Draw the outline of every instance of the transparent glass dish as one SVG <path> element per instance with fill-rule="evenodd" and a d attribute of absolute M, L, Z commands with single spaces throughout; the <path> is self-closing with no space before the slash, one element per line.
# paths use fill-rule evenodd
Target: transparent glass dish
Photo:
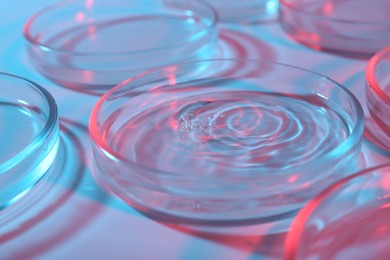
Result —
<path fill-rule="evenodd" d="M 390 212 L 390 166 L 386 165 L 365 170 L 338 182 L 323 192 L 304 207 L 292 224 L 291 230 L 286 239 L 286 259 L 383 259 L 387 259 L 390 254 L 390 224 L 389 220 Z"/>
<path fill-rule="evenodd" d="M 387 47 L 372 57 L 366 69 L 366 104 L 369 117 L 372 119 L 372 124 L 367 125 L 367 129 L 371 134 L 372 137 L 387 149 L 390 149 L 390 72 L 390 47 Z"/>
<path fill-rule="evenodd" d="M 28 192 L 44 175 L 52 164 L 57 153 L 59 140 L 59 130 L 57 114 L 57 108 L 53 97 L 42 87 L 28 80 L 19 77 L 4 73 L 0 73 L 0 152 L 0 210 L 12 204 Z"/>
<path fill-rule="evenodd" d="M 278 0 L 243 0 L 239 1 L 233 0 L 205 0 L 215 7 L 218 12 L 221 21 L 228 22 L 236 22 L 258 20 L 264 18 L 273 17 L 277 14 L 278 8 Z"/>
<path fill-rule="evenodd" d="M 371 1 L 363 0 L 319 0 L 315 1 L 309 0 L 280 0 L 280 17 L 282 26 L 290 36 L 296 40 L 315 49 L 321 49 L 363 54 L 372 54 L 382 49 L 390 44 L 390 17 L 389 13 L 390 7 L 390 1 L 386 0 L 375 0 Z"/>
<path fill-rule="evenodd" d="M 217 37 L 217 16 L 215 11 L 209 4 L 195 0 L 114 0 L 110 1 L 98 0 L 93 1 L 69 0 L 48 7 L 37 13 L 25 24 L 24 35 L 28 42 L 28 50 L 34 64 L 41 73 L 58 84 L 77 89 L 98 89 L 111 87 L 130 77 L 151 68 L 178 62 L 184 60 L 207 58 L 211 57 Z"/>
<path fill-rule="evenodd" d="M 90 118 L 89 129 L 93 141 L 94 161 L 93 171 L 97 182 L 145 214 L 157 217 L 162 220 L 198 225 L 251 225 L 255 223 L 275 223 L 290 218 L 308 201 L 330 184 L 356 170 L 356 164 L 360 151 L 364 117 L 360 104 L 348 90 L 326 77 L 291 66 L 268 62 L 244 60 L 210 60 L 185 63 L 153 70 L 130 79 L 118 85 L 102 97 L 95 106 Z"/>

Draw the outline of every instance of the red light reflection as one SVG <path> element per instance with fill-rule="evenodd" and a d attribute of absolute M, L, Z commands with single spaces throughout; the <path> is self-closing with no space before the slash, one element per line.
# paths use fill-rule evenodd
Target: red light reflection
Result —
<path fill-rule="evenodd" d="M 94 2 L 94 0 L 86 0 L 85 5 L 87 10 L 88 9 L 92 9 Z"/>
<path fill-rule="evenodd" d="M 80 11 L 81 12 L 77 12 L 75 16 L 75 19 L 79 22 L 83 21 L 85 18 L 85 14 L 84 13 Z"/>
<path fill-rule="evenodd" d="M 171 66 L 167 68 L 166 67 L 166 72 L 169 74 L 167 75 L 168 81 L 170 86 L 175 86 L 176 84 L 176 73 L 177 69 L 176 66 Z"/>
<path fill-rule="evenodd" d="M 329 15 L 331 15 L 333 13 L 334 9 L 334 3 L 330 2 L 329 2 L 325 4 L 323 10 L 324 10 L 324 14 Z"/>

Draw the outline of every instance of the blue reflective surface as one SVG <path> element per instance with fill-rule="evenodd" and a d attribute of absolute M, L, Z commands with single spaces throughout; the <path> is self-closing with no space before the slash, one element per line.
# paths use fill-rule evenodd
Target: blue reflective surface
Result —
<path fill-rule="evenodd" d="M 35 71 L 27 54 L 22 33 L 24 23 L 36 12 L 47 5 L 59 2 L 54 0 L 30 1 L 20 0 L 10 1 L 0 0 L 0 71 L 16 74 L 30 79 L 42 85 L 52 93 L 57 102 L 60 117 L 66 120 L 66 129 L 60 129 L 68 138 L 69 147 L 65 157 L 60 159 L 68 166 L 65 170 L 59 170 L 56 174 L 67 176 L 69 181 L 53 181 L 51 186 L 52 192 L 38 197 L 43 198 L 38 209 L 27 205 L 23 213 L 17 213 L 22 219 L 14 224 L 8 219 L 0 230 L 0 254 L 9 258 L 68 259 L 83 258 L 102 259 L 127 259 L 131 258 L 154 259 L 198 259 L 202 258 L 225 259 L 280 259 L 283 255 L 284 234 L 258 236 L 254 230 L 251 235 L 242 235 L 246 232 L 228 230 L 227 235 L 214 232 L 197 232 L 179 225 L 165 225 L 151 220 L 139 214 L 119 199 L 104 195 L 94 182 L 89 171 L 91 150 L 87 129 L 88 119 L 93 106 L 99 97 L 66 89 L 51 82 Z M 318 52 L 295 43 L 284 33 L 276 19 L 265 21 L 248 24 L 225 24 L 220 26 L 222 32 L 217 44 L 216 57 L 223 58 L 235 57 L 268 59 L 294 65 L 312 70 L 331 77 L 349 88 L 364 105 L 364 70 L 367 62 L 366 58 Z M 368 166 L 376 165 L 390 161 L 390 154 L 379 148 L 366 137 L 363 141 L 363 150 Z"/>

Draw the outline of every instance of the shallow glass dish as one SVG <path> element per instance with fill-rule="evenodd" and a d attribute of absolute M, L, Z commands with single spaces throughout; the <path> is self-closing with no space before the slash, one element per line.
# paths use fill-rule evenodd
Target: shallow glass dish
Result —
<path fill-rule="evenodd" d="M 286 32 L 296 40 L 309 46 L 315 49 L 321 49 L 363 54 L 372 54 L 382 49 L 390 44 L 390 17 L 389 13 L 390 7 L 390 1 L 386 0 L 342 0 L 280 0 L 280 15 L 281 23 Z"/>
<path fill-rule="evenodd" d="M 69 0 L 47 7 L 35 15 L 25 24 L 24 35 L 28 42 L 28 50 L 33 62 L 38 70 L 44 75 L 59 84 L 76 89 L 99 89 L 116 85 L 129 77 L 151 68 L 191 59 L 209 58 L 212 54 L 217 37 L 217 15 L 215 10 L 207 3 L 195 0 L 114 0 L 110 1 L 98 0 Z"/>
<path fill-rule="evenodd" d="M 373 124 L 368 125 L 368 131 L 370 131 L 371 135 L 375 140 L 380 142 L 381 145 L 390 150 L 390 47 L 387 47 L 372 57 L 366 69 L 366 104 L 369 116 L 372 120 Z"/>
<path fill-rule="evenodd" d="M 59 130 L 57 114 L 57 107 L 53 98 L 44 88 L 28 80 L 12 75 L 4 73 L 0 73 L 0 172 L 0 210 L 8 206 L 16 201 L 30 190 L 44 175 L 52 164 L 57 153 L 59 140 Z"/>
<path fill-rule="evenodd" d="M 205 0 L 215 7 L 218 12 L 221 21 L 228 22 L 255 21 L 264 18 L 273 17 L 277 14 L 278 8 L 278 0 L 243 0 L 239 1 L 233 0 Z"/>
<path fill-rule="evenodd" d="M 94 149 L 94 175 L 99 183 L 142 212 L 165 220 L 191 224 L 222 225 L 242 225 L 276 222 L 290 218 L 310 199 L 329 184 L 356 170 L 362 135 L 364 118 L 360 104 L 347 89 L 326 77 L 291 66 L 268 62 L 244 60 L 212 60 L 185 63 L 153 70 L 130 79 L 118 85 L 103 96 L 95 106 L 91 115 L 89 127 Z"/>
<path fill-rule="evenodd" d="M 387 259 L 390 254 L 390 224 L 389 220 L 390 212 L 390 166 L 386 165 L 365 170 L 340 181 L 330 187 L 304 207 L 292 224 L 291 230 L 286 239 L 286 259 L 292 260 L 297 259 Z"/>

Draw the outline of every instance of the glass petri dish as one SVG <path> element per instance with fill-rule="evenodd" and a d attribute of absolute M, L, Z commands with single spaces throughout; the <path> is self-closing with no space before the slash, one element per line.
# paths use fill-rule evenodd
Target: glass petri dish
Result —
<path fill-rule="evenodd" d="M 382 49 L 390 44 L 390 18 L 389 14 L 390 6 L 390 2 L 386 0 L 376 0 L 372 1 L 360 0 L 320 0 L 316 1 L 308 0 L 280 0 L 280 17 L 281 23 L 286 32 L 296 40 L 315 49 L 321 49 L 363 54 L 372 54 Z"/>
<path fill-rule="evenodd" d="M 292 66 L 262 61 L 240 60 L 211 60 L 185 63 L 149 71 L 123 82 L 104 95 L 96 104 L 91 115 L 89 129 L 93 142 L 94 160 L 93 171 L 97 182 L 143 213 L 161 220 L 178 222 L 193 225 L 248 225 L 283 221 L 290 218 L 308 201 L 333 182 L 355 171 L 361 143 L 364 117 L 360 104 L 347 89 L 326 77 Z"/>
<path fill-rule="evenodd" d="M 267 18 L 276 16 L 278 9 L 278 0 L 244 0 L 240 1 L 232 0 L 206 0 L 212 5 L 213 5 L 218 12 L 221 21 L 228 22 L 236 22 L 258 20 L 263 18 Z"/>
<path fill-rule="evenodd" d="M 371 119 L 372 124 L 370 124 L 368 129 L 373 137 L 386 149 L 390 149 L 390 95 L 390 47 L 387 47 L 372 57 L 367 66 L 366 71 L 366 103 L 368 115 Z M 376 138 L 374 137 L 381 134 L 381 138 Z"/>
<path fill-rule="evenodd" d="M 37 184 L 30 188 L 26 194 L 11 205 L 0 211 L 0 241 L 4 242 L 3 238 L 11 234 L 18 234 L 25 233 L 16 231 L 16 229 L 19 229 L 22 225 L 25 229 L 31 222 L 27 224 L 25 217 L 31 213 L 35 214 L 39 212 L 36 208 L 40 207 L 40 204 L 46 200 L 50 200 L 52 202 L 52 199 L 55 198 L 51 192 L 55 185 L 59 183 L 61 178 L 65 178 L 66 177 L 62 174 L 65 167 L 66 156 L 70 154 L 65 154 L 65 146 L 63 138 L 60 137 L 59 145 L 56 157 L 55 158 L 45 174 L 42 177 Z M 52 203 L 52 204 L 60 206 L 60 203 Z M 42 211 L 49 210 L 45 207 Z"/>
<path fill-rule="evenodd" d="M 338 182 L 323 192 L 304 207 L 292 224 L 291 230 L 286 239 L 286 259 L 387 259 L 390 253 L 390 235 L 389 215 L 390 211 L 390 166 L 386 165 L 365 170 Z"/>
<path fill-rule="evenodd" d="M 24 197 L 0 212 L 0 242 L 1 259 L 11 259 L 40 258 L 51 250 L 62 244 L 66 240 L 75 234 L 69 230 L 79 231 L 99 215 L 101 206 L 91 207 L 89 202 L 74 203 L 75 198 L 81 194 L 100 202 L 99 205 L 107 203 L 108 197 L 93 182 L 93 180 L 86 170 L 85 151 L 82 141 L 89 134 L 74 122 L 66 119 L 60 120 L 60 141 L 56 158 L 48 171 L 41 179 Z M 61 225 L 55 224 L 60 217 L 71 216 L 62 220 Z M 35 241 L 27 244 L 23 241 Z M 83 219 L 82 223 L 74 220 Z"/>
<path fill-rule="evenodd" d="M 212 55 L 217 36 L 217 15 L 215 11 L 209 4 L 195 0 L 137 0 L 133 1 L 121 0 L 106 1 L 102 0 L 89 1 L 75 0 L 69 0 L 47 7 L 35 15 L 25 24 L 24 35 L 28 42 L 29 54 L 38 71 L 58 84 L 77 89 L 98 89 L 111 87 L 132 76 L 151 68 L 185 60 L 206 58 Z"/>
<path fill-rule="evenodd" d="M 12 75 L 4 73 L 0 73 L 0 142 L 1 146 L 0 153 L 0 210 L 5 208 L 17 201 L 27 193 L 45 174 L 52 164 L 57 153 L 59 142 L 59 131 L 57 113 L 57 108 L 53 97 L 42 87 L 28 80 Z"/>

